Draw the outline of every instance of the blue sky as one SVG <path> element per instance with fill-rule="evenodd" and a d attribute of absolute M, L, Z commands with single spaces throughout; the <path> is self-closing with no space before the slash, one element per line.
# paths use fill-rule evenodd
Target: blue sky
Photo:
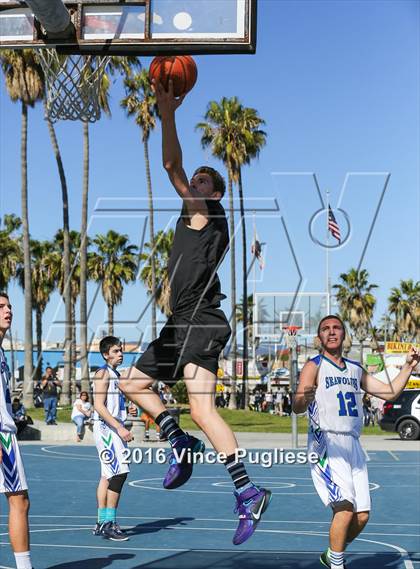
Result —
<path fill-rule="evenodd" d="M 207 102 L 236 95 L 245 106 L 255 107 L 266 122 L 267 144 L 257 161 L 243 171 L 244 189 L 249 200 L 248 235 L 252 235 L 253 209 L 277 199 L 282 211 L 256 214 L 257 231 L 265 246 L 265 270 L 257 275 L 256 291 L 294 291 L 299 281 L 279 216 L 284 218 L 303 277 L 302 290 L 325 291 L 325 251 L 311 241 L 308 230 L 309 219 L 320 206 L 311 174 L 315 172 L 323 194 L 329 189 L 332 208 L 336 207 L 346 179 L 341 205 L 350 219 L 351 235 L 345 245 L 330 254 L 331 283 L 336 283 L 339 274 L 359 264 L 387 174 L 391 175 L 362 264 L 378 287 L 375 319 L 379 319 L 386 310 L 388 291 L 402 279 L 419 278 L 419 3 L 412 1 L 299 1 L 259 0 L 257 55 L 196 57 L 199 75 L 198 82 L 177 113 L 180 140 L 183 147 L 185 169 L 190 174 L 199 163 L 224 168 L 200 147 L 200 134 L 194 129 L 205 113 Z M 105 118 L 91 127 L 90 235 L 113 229 L 128 234 L 133 243 L 139 243 L 147 212 L 122 215 L 98 213 L 96 206 L 104 197 L 133 206 L 133 199 L 146 197 L 144 162 L 139 130 L 118 106 L 124 94 L 120 80 L 112 86 L 112 118 Z M 33 238 L 50 239 L 62 223 L 59 179 L 41 106 L 29 111 L 29 188 L 30 228 Z M 20 213 L 20 106 L 9 101 L 2 78 L 0 84 L 0 213 Z M 56 127 L 69 185 L 71 227 L 79 230 L 82 174 L 82 126 L 62 121 Z M 128 339 L 137 339 L 140 330 L 147 333 L 148 317 L 135 324 L 146 302 L 145 288 L 138 282 L 126 288 L 122 304 L 116 308 L 116 333 Z M 159 126 L 150 138 L 153 190 L 158 206 L 175 195 L 161 166 L 160 151 L 161 138 Z M 63 312 L 58 295 L 54 295 L 44 316 L 45 337 L 58 341 L 62 335 Z M 9 288 L 15 308 L 15 332 L 23 338 L 23 294 L 14 284 Z M 106 310 L 99 294 L 93 306 L 90 321 L 91 333 L 103 328 Z M 228 296 L 223 308 L 230 313 L 230 282 L 228 258 L 220 272 L 223 290 Z M 175 225 L 176 211 L 156 214 L 157 230 Z M 320 219 L 313 229 L 319 238 L 325 232 Z M 336 211 L 337 220 L 344 230 L 344 216 Z M 89 297 L 93 301 L 95 285 L 89 286 Z M 237 261 L 238 277 L 242 269 L 239 254 Z M 151 59 L 142 58 L 145 68 Z"/>

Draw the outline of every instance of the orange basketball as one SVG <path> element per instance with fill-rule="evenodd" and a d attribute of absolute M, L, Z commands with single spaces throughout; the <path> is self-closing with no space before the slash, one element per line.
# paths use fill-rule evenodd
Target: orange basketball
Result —
<path fill-rule="evenodd" d="M 195 85 L 197 78 L 197 67 L 192 57 L 183 55 L 185 56 L 156 56 L 151 63 L 149 70 L 149 76 L 150 80 L 154 79 L 159 81 L 167 91 L 168 90 L 169 80 L 173 80 L 173 89 L 175 97 L 179 97 L 189 92 Z"/>

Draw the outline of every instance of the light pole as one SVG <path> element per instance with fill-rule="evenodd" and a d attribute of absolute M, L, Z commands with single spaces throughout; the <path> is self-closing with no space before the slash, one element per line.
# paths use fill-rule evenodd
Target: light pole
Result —
<path fill-rule="evenodd" d="M 297 388 L 298 371 L 297 350 L 297 339 L 296 335 L 299 327 L 293 326 L 287 326 L 285 329 L 287 333 L 286 336 L 286 340 L 289 350 L 290 355 L 289 359 L 291 402 L 293 403 L 293 398 Z M 291 415 L 292 421 L 292 449 L 298 449 L 298 430 L 297 415 L 292 411 Z"/>

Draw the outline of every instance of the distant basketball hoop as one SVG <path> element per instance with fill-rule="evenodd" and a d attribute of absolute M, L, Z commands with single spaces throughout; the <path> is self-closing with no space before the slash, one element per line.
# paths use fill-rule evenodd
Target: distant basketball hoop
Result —
<path fill-rule="evenodd" d="M 300 329 L 301 331 L 301 326 L 292 326 L 294 325 L 288 326 L 286 325 L 282 327 L 282 328 L 285 334 L 285 340 L 287 345 L 289 349 L 293 349 L 296 348 L 297 344 L 297 334 Z"/>

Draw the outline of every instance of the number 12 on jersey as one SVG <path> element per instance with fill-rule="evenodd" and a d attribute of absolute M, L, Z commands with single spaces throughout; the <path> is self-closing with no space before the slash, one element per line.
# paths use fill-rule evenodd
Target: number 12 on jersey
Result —
<path fill-rule="evenodd" d="M 339 402 L 340 407 L 339 408 L 339 416 L 348 416 L 357 417 L 358 415 L 357 404 L 355 394 L 351 392 L 346 392 L 344 395 L 341 391 L 337 395 Z"/>

